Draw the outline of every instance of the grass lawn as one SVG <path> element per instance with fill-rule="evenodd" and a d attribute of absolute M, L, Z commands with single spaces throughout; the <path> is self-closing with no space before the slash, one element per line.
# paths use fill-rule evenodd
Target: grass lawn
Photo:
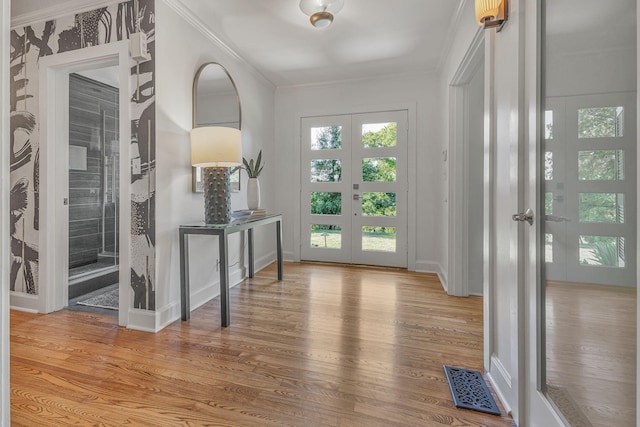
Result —
<path fill-rule="evenodd" d="M 396 252 L 396 236 L 395 232 L 364 232 L 362 236 L 362 246 L 364 251 L 392 252 Z M 341 249 L 341 230 L 312 230 L 311 235 L 311 246 L 314 247 L 334 249 Z"/>

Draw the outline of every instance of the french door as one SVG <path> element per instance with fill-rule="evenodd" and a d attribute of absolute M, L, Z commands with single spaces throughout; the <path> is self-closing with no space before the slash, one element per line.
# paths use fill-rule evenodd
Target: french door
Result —
<path fill-rule="evenodd" d="M 303 118 L 301 124 L 301 258 L 305 260 L 407 267 L 407 151 L 408 115 L 406 110 L 396 111 L 360 114 Z"/>
<path fill-rule="evenodd" d="M 636 158 L 635 93 L 620 93 L 547 98 L 545 102 L 545 255 L 547 280 L 581 283 L 592 283 L 635 287 L 636 281 Z"/>

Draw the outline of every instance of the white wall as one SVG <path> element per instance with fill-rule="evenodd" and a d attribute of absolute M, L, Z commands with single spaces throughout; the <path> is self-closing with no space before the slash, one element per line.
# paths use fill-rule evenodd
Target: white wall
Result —
<path fill-rule="evenodd" d="M 242 136 L 244 157 L 254 157 L 261 148 L 268 164 L 261 178 L 263 204 L 269 210 L 274 210 L 274 189 L 271 176 L 275 164 L 273 160 L 274 87 L 247 64 L 220 47 L 193 27 L 170 6 L 171 2 L 156 1 L 157 71 L 157 200 L 156 222 L 157 232 L 157 284 L 156 307 L 160 317 L 159 327 L 178 318 L 180 299 L 178 228 L 180 224 L 198 223 L 204 219 L 204 206 L 203 193 L 191 193 L 191 174 L 189 132 L 192 126 L 192 80 L 199 66 L 205 62 L 218 62 L 227 69 L 237 85 L 242 105 Z M 191 236 L 190 265 L 191 303 L 192 309 L 219 294 L 219 274 L 216 268 L 218 254 L 216 237 L 207 236 Z M 255 231 L 255 248 L 256 270 L 275 259 L 275 231 L 265 227 Z M 243 256 L 239 233 L 230 238 L 229 265 L 241 261 Z M 232 210 L 246 208 L 246 184 L 240 193 L 232 194 Z M 230 269 L 231 284 L 235 284 L 243 275 L 239 265 Z M 246 174 L 241 179 L 246 183 Z"/>
<path fill-rule="evenodd" d="M 562 43 L 562 36 L 551 36 L 547 45 L 545 79 L 545 96 L 550 97 L 609 93 L 631 91 L 636 91 L 635 44 L 630 44 L 611 46 L 607 48 L 584 51 L 567 50 L 563 47 L 568 43 Z"/>
<path fill-rule="evenodd" d="M 0 89 L 0 204 L 0 241 L 5 242 L 9 241 L 9 155 L 9 77 L 8 73 L 9 67 L 9 40 L 10 18 L 10 0 L 3 0 L 0 4 Z M 4 244 L 0 246 L 0 426 L 10 426 L 10 397 L 9 337 L 10 333 L 9 328 L 9 245 Z"/>
<path fill-rule="evenodd" d="M 299 141 L 300 117 L 358 113 L 396 109 L 412 106 L 416 113 L 412 118 L 410 110 L 409 125 L 414 127 L 417 143 L 417 158 L 408 159 L 417 167 L 417 175 L 409 185 L 414 185 L 417 192 L 417 229 L 408 231 L 416 236 L 415 260 L 409 260 L 409 266 L 421 271 L 442 273 L 443 250 L 442 221 L 442 185 L 439 111 L 441 107 L 437 87 L 437 79 L 430 75 L 409 75 L 405 76 L 333 83 L 329 84 L 278 88 L 276 92 L 276 148 L 277 160 L 275 182 L 278 188 L 277 199 L 278 209 L 284 213 L 283 239 L 285 259 L 299 259 L 299 232 L 296 218 L 299 214 L 298 197 L 294 194 L 295 182 L 299 182 L 298 168 L 293 165 L 299 164 Z"/>

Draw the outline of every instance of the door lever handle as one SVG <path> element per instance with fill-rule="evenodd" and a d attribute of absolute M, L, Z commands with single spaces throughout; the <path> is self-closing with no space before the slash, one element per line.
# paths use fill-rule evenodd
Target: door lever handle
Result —
<path fill-rule="evenodd" d="M 512 215 L 513 222 L 514 221 L 527 222 L 531 225 L 533 224 L 534 220 L 534 213 L 531 209 L 527 209 L 525 212 L 519 213 Z"/>

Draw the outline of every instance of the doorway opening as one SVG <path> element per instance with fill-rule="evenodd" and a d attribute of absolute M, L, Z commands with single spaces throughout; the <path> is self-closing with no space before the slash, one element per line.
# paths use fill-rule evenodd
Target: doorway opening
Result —
<path fill-rule="evenodd" d="M 69 140 L 68 198 L 69 218 L 68 228 L 69 274 L 69 307 L 93 310 L 98 309 L 117 310 L 119 269 L 119 158 L 120 152 L 119 129 L 119 87 L 117 66 L 108 66 L 69 74 Z"/>
<path fill-rule="evenodd" d="M 485 157 L 485 107 L 484 34 L 479 31 L 450 84 L 450 140 L 448 151 L 445 156 L 449 158 L 449 189 L 448 198 L 449 221 L 448 270 L 446 288 L 448 294 L 457 296 L 484 295 L 485 271 L 484 266 L 486 217 L 484 202 L 486 194 L 485 187 L 485 173 L 489 169 Z"/>
<path fill-rule="evenodd" d="M 41 138 L 40 161 L 40 209 L 47 214 L 41 216 L 41 250 L 40 269 L 41 291 L 33 301 L 37 312 L 48 313 L 68 307 L 71 298 L 101 286 L 100 281 L 110 282 L 117 290 L 118 325 L 128 326 L 131 295 L 130 255 L 131 249 L 131 186 L 130 147 L 131 143 L 130 100 L 131 87 L 127 41 L 122 41 L 54 55 L 40 59 Z M 84 90 L 94 96 L 92 100 L 82 99 L 78 106 L 74 106 L 76 95 L 70 96 L 74 85 L 79 82 L 86 86 Z M 106 102 L 97 101 L 98 87 L 102 89 L 110 87 L 110 108 Z M 78 122 L 80 131 L 69 124 L 73 121 Z M 75 269 L 85 267 L 84 271 Z"/>

